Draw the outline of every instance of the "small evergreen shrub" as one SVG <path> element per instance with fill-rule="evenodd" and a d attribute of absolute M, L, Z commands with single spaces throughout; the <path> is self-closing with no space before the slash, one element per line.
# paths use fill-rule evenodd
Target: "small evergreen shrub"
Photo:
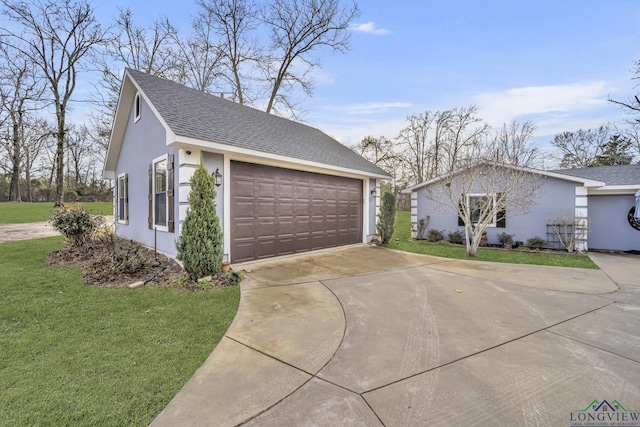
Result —
<path fill-rule="evenodd" d="M 462 244 L 464 240 L 464 234 L 463 232 L 459 230 L 454 230 L 456 231 L 449 232 L 448 235 L 448 239 L 450 243 L 455 244 Z"/>
<path fill-rule="evenodd" d="M 91 241 L 94 233 L 103 221 L 103 216 L 93 216 L 80 205 L 76 208 L 70 207 L 61 207 L 54 210 L 50 223 L 55 229 L 63 235 L 71 247 L 76 248 L 81 248 Z"/>
<path fill-rule="evenodd" d="M 435 229 L 429 229 L 427 232 L 427 240 L 430 242 L 438 242 L 442 240 L 444 240 L 444 231 L 442 231 Z"/>
<path fill-rule="evenodd" d="M 182 225 L 182 231 L 176 243 L 177 253 L 177 259 L 183 262 L 183 266 L 190 279 L 195 280 L 199 278 L 217 273 L 221 271 L 223 255 L 222 238 L 222 232 L 217 214 L 214 200 L 217 195 L 214 188 L 215 180 L 208 172 L 201 159 L 200 163 L 190 181 L 191 191 L 188 198 L 189 206 L 186 217 Z"/>
<path fill-rule="evenodd" d="M 542 238 L 538 236 L 534 236 L 536 237 L 529 238 L 527 241 L 527 247 L 531 248 L 532 249 L 541 249 L 545 247 L 546 245 L 546 241 Z"/>
<path fill-rule="evenodd" d="M 513 238 L 515 234 L 509 234 L 505 232 L 499 232 L 501 233 L 496 233 L 496 236 L 499 242 L 503 245 L 509 244 L 513 244 L 514 242 Z"/>
<path fill-rule="evenodd" d="M 378 217 L 377 230 L 379 237 L 379 244 L 383 246 L 387 246 L 395 230 L 396 206 L 396 198 L 391 192 L 385 192 L 382 199 L 382 206 Z"/>

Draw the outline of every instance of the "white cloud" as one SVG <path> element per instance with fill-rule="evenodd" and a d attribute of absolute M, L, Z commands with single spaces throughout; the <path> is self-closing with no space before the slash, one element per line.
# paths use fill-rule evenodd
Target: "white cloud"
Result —
<path fill-rule="evenodd" d="M 366 23 L 352 24 L 350 27 L 351 31 L 357 32 L 361 32 L 366 34 L 383 35 L 387 35 L 392 32 L 388 30 L 383 28 L 377 28 L 374 22 L 371 21 Z"/>
<path fill-rule="evenodd" d="M 516 119 L 529 119 L 539 123 L 544 120 L 554 119 L 569 120 L 577 116 L 583 116 L 596 111 L 608 104 L 607 95 L 610 89 L 605 82 L 597 81 L 567 85 L 536 86 L 510 89 L 502 92 L 495 92 L 482 94 L 475 97 L 473 102 L 478 106 L 480 116 L 495 127 Z"/>
<path fill-rule="evenodd" d="M 406 102 L 369 102 L 370 103 L 347 104 L 349 105 L 334 107 L 329 107 L 328 110 L 338 112 L 349 115 L 365 115 L 385 113 L 392 109 L 399 109 L 411 107 L 413 104 Z"/>

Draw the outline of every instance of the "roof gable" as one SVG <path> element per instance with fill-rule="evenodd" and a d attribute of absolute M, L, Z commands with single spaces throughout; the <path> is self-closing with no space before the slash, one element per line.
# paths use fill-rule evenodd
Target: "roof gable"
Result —
<path fill-rule="evenodd" d="M 124 129 L 136 89 L 140 90 L 161 121 L 167 128 L 169 134 L 215 143 L 312 162 L 388 177 L 388 173 L 365 159 L 316 128 L 286 119 L 160 78 L 130 69 L 126 69 L 107 158 L 105 165 L 105 172 L 115 165 L 124 133 L 120 128 Z M 133 96 L 128 92 L 134 91 Z"/>

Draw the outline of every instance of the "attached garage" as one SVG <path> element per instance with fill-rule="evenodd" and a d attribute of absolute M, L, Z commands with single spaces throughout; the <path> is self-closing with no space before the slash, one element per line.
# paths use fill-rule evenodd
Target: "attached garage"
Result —
<path fill-rule="evenodd" d="M 232 161 L 230 166 L 231 172 L 231 262 L 239 262 L 362 242 L 363 180 L 241 162 Z"/>

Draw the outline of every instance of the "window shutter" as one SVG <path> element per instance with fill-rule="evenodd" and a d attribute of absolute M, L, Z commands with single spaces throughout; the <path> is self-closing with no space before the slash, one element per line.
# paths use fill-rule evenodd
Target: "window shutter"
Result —
<path fill-rule="evenodd" d="M 465 195 L 463 194 L 461 194 L 458 209 L 458 226 L 465 226 L 464 221 L 461 214 L 463 212 L 463 208 L 462 201 L 464 199 Z"/>
<path fill-rule="evenodd" d="M 153 163 L 149 165 L 148 174 L 149 178 L 148 207 L 148 228 L 153 230 Z"/>
<path fill-rule="evenodd" d="M 128 174 L 125 174 L 124 191 L 124 200 L 125 206 L 124 219 L 128 224 L 129 216 L 129 208 L 128 187 Z"/>
<path fill-rule="evenodd" d="M 506 228 L 506 211 L 505 209 L 501 209 L 501 210 L 497 212 L 496 225 L 497 228 Z M 502 196 L 503 193 L 497 193 L 495 197 L 499 200 Z"/>
<path fill-rule="evenodd" d="M 172 154 L 168 156 L 167 175 L 167 183 L 168 223 L 168 231 L 173 233 L 175 229 L 174 222 L 174 182 L 174 155 Z"/>

